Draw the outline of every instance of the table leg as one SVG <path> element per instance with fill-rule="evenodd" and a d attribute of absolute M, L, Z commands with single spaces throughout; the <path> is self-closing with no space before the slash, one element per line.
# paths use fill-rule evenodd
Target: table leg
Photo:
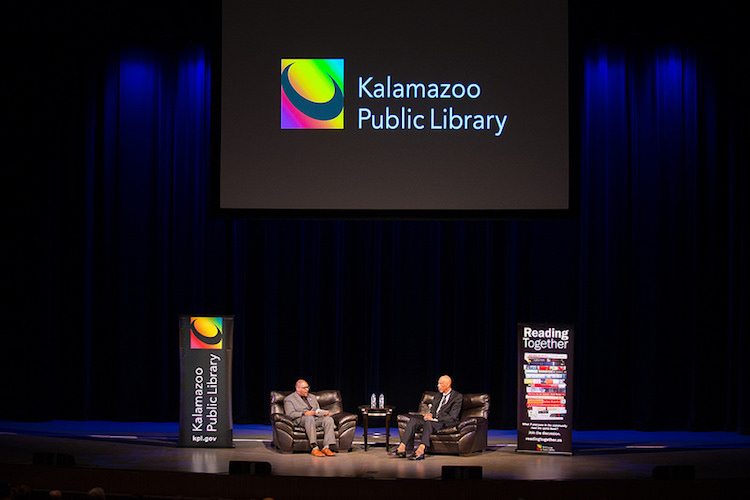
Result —
<path fill-rule="evenodd" d="M 366 412 L 363 416 L 364 418 L 364 449 L 366 453 L 368 446 L 367 438 L 368 434 L 368 416 Z"/>
<path fill-rule="evenodd" d="M 389 450 L 389 445 L 390 429 L 389 431 L 390 414 L 386 413 L 385 419 L 386 433 L 386 452 L 390 451 Z"/>

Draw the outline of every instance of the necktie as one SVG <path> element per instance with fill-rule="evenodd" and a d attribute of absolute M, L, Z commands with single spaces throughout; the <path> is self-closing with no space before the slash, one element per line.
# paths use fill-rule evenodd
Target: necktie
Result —
<path fill-rule="evenodd" d="M 313 409 L 309 401 L 308 397 L 303 398 L 303 399 L 309 410 Z"/>
<path fill-rule="evenodd" d="M 446 394 L 442 394 L 441 397 L 437 410 L 434 415 L 434 417 L 437 417 L 441 408 L 446 400 L 448 399 L 448 395 Z"/>

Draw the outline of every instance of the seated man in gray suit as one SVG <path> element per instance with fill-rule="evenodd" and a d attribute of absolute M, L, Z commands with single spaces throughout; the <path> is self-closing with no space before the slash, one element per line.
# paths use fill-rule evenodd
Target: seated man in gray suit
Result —
<path fill-rule="evenodd" d="M 458 423 L 463 401 L 463 395 L 452 389 L 452 380 L 448 375 L 444 375 L 439 378 L 437 386 L 441 398 L 436 397 L 431 406 L 430 412 L 424 415 L 413 415 L 408 422 L 403 434 L 402 441 L 392 455 L 400 457 L 406 457 L 412 451 L 416 432 L 422 430 L 421 443 L 412 457 L 413 460 L 420 460 L 424 459 L 425 448 L 429 446 L 431 434 L 445 427 L 449 427 Z"/>
<path fill-rule="evenodd" d="M 334 429 L 334 422 L 329 412 L 320 409 L 317 398 L 308 396 L 310 385 L 304 380 L 300 378 L 295 385 L 295 391 L 287 396 L 284 401 L 285 414 L 293 419 L 294 423 L 305 428 L 307 436 L 312 448 L 312 455 L 319 457 L 337 455 L 328 447 L 336 443 Z M 322 451 L 318 447 L 316 430 L 319 426 L 324 429 L 323 447 Z"/>

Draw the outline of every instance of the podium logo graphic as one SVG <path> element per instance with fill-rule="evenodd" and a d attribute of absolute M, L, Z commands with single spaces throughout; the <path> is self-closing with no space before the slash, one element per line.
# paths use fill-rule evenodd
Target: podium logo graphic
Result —
<path fill-rule="evenodd" d="M 223 318 L 219 317 L 191 317 L 190 322 L 190 345 L 191 349 L 223 349 Z"/>
<path fill-rule="evenodd" d="M 281 129 L 344 129 L 344 59 L 281 59 Z"/>

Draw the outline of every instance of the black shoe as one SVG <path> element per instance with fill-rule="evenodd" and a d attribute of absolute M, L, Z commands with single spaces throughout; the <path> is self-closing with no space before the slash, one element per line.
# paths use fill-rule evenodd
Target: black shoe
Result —
<path fill-rule="evenodd" d="M 417 461 L 418 460 L 424 460 L 425 458 L 425 453 L 421 453 L 423 454 L 416 454 L 411 457 L 411 460 Z"/>
<path fill-rule="evenodd" d="M 391 451 L 388 454 L 393 457 L 402 458 L 406 458 L 406 452 L 400 452 L 396 449 L 397 450 Z"/>

